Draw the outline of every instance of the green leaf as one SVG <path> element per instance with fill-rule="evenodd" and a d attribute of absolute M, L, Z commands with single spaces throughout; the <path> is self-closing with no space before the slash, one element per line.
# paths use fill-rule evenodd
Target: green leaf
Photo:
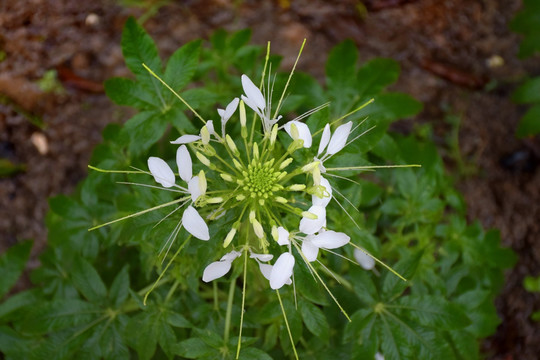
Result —
<path fill-rule="evenodd" d="M 29 240 L 21 242 L 11 247 L 4 253 L 0 257 L 0 274 L 3 274 L 0 278 L 0 298 L 2 298 L 11 288 L 17 281 L 23 270 L 29 257 L 33 242 Z"/>
<path fill-rule="evenodd" d="M 300 297 L 299 305 L 299 309 L 304 323 L 310 332 L 322 340 L 328 339 L 329 335 L 329 325 L 324 314 L 321 309 L 311 303 L 307 301 Z"/>
<path fill-rule="evenodd" d="M 520 137 L 533 136 L 540 133 L 540 103 L 530 108 L 527 112 L 521 119 L 516 132 L 517 136 Z"/>
<path fill-rule="evenodd" d="M 163 105 L 159 100 L 155 93 L 145 88 L 142 83 L 124 78 L 110 78 L 105 83 L 105 87 L 106 95 L 114 102 L 119 105 L 129 106 L 141 110 L 159 109 Z"/>
<path fill-rule="evenodd" d="M 101 302 L 107 295 L 107 290 L 97 271 L 89 262 L 82 258 L 81 258 L 73 264 L 72 275 L 73 284 L 82 295 L 89 301 L 93 303 Z"/>
<path fill-rule="evenodd" d="M 125 302 L 129 295 L 130 282 L 129 273 L 129 265 L 125 265 L 122 269 L 117 275 L 114 280 L 109 291 L 109 298 L 113 301 L 113 305 L 118 308 Z"/>
<path fill-rule="evenodd" d="M 540 276 L 538 277 L 526 276 L 523 282 L 523 285 L 525 289 L 529 292 L 540 292 Z"/>
<path fill-rule="evenodd" d="M 356 89 L 360 98 L 363 99 L 378 94 L 387 86 L 396 82 L 399 76 L 400 72 L 399 64 L 395 60 L 382 58 L 375 58 L 362 66 L 357 73 L 357 84 Z"/>
<path fill-rule="evenodd" d="M 20 309 L 32 304 L 38 301 L 40 297 L 39 289 L 35 288 L 33 289 L 24 291 L 11 296 L 4 301 L 0 306 L 0 319 L 5 320 L 9 314 L 13 313 Z"/>
<path fill-rule="evenodd" d="M 26 170 L 26 165 L 21 165 L 15 164 L 9 160 L 4 158 L 0 158 L 0 178 L 4 177 L 8 177 L 10 176 Z"/>
<path fill-rule="evenodd" d="M 162 137 L 166 130 L 168 125 L 166 121 L 164 121 L 160 113 L 149 111 L 145 111 L 137 114 L 126 122 L 122 131 L 129 139 L 129 144 L 128 148 L 130 153 L 138 155 L 144 153 Z"/>
<path fill-rule="evenodd" d="M 84 324 L 90 323 L 93 319 L 99 315 L 99 308 L 96 306 L 87 302 L 75 299 L 60 299 L 47 303 L 38 303 L 35 307 L 31 308 L 20 325 L 22 329 L 26 332 L 38 334 L 43 334 Z"/>
<path fill-rule="evenodd" d="M 130 320 L 126 327 L 126 336 L 128 336 L 130 344 L 137 352 L 140 359 L 150 359 L 155 353 L 158 341 L 161 319 L 160 321 L 159 314 L 154 307 L 139 314 Z M 144 328 L 144 332 L 140 330 Z"/>
<path fill-rule="evenodd" d="M 182 315 L 171 311 L 166 313 L 166 319 L 169 324 L 175 327 L 184 328 L 188 328 L 194 326 Z"/>
<path fill-rule="evenodd" d="M 410 253 L 405 256 L 403 256 L 393 268 L 406 279 L 410 281 L 414 275 L 425 251 L 421 250 L 414 253 Z M 409 284 L 390 272 L 386 272 L 384 276 L 382 290 L 386 297 L 387 298 L 391 298 L 398 294 L 402 293 Z"/>
<path fill-rule="evenodd" d="M 177 355 L 190 359 L 195 359 L 215 353 L 216 353 L 216 350 L 208 346 L 202 339 L 198 338 L 190 338 L 179 343 L 173 346 L 173 352 Z"/>
<path fill-rule="evenodd" d="M 536 77 L 528 80 L 521 85 L 512 95 L 512 99 L 518 103 L 522 104 L 529 103 L 540 102 L 540 77 Z"/>
<path fill-rule="evenodd" d="M 423 326 L 430 327 L 437 329 L 454 330 L 463 328 L 470 324 L 471 322 L 460 306 L 447 301 L 439 296 L 406 296 L 397 300 L 397 308 L 402 310 L 403 315 L 416 321 Z"/>
<path fill-rule="evenodd" d="M 197 67 L 201 44 L 201 40 L 196 40 L 183 45 L 182 47 L 175 51 L 168 61 L 163 80 L 173 89 L 178 92 L 187 85 L 193 76 Z M 170 96 L 167 96 L 172 99 L 174 96 L 169 90 Z"/>
<path fill-rule="evenodd" d="M 400 93 L 388 93 L 375 96 L 375 101 L 353 115 L 356 118 L 373 117 L 377 120 L 382 121 L 392 121 L 413 116 L 419 113 L 422 110 L 423 104 L 408 95 Z"/>
<path fill-rule="evenodd" d="M 329 54 L 326 67 L 327 86 L 331 89 L 337 90 L 338 87 L 344 87 L 351 84 L 354 78 L 354 74 L 356 73 L 357 49 L 352 40 L 346 40 L 333 48 Z"/>
<path fill-rule="evenodd" d="M 238 359 L 243 360 L 272 360 L 272 357 L 271 357 L 265 352 L 259 349 L 251 347 L 247 348 L 242 348 L 240 352 L 239 357 Z"/>
<path fill-rule="evenodd" d="M 155 81 L 145 68 L 141 65 L 144 63 L 158 75 L 161 73 L 161 63 L 156 46 L 152 39 L 136 21 L 132 16 L 126 22 L 123 30 L 121 44 L 124 57 L 127 67 L 136 75 L 139 80 L 145 80 L 146 82 Z"/>

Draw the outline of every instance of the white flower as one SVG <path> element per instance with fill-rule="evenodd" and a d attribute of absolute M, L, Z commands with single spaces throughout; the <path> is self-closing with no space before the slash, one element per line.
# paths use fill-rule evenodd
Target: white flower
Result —
<path fill-rule="evenodd" d="M 299 230 L 307 235 L 311 235 L 316 233 L 326 226 L 326 209 L 322 206 L 314 205 L 309 208 L 308 212 L 316 216 L 316 218 L 314 219 L 304 216 L 300 221 Z"/>
<path fill-rule="evenodd" d="M 377 360 L 383 360 L 385 359 L 383 355 L 379 352 L 378 351 L 375 355 L 374 359 Z"/>
<path fill-rule="evenodd" d="M 269 278 L 270 282 L 270 287 L 274 290 L 280 289 L 284 285 L 289 281 L 292 275 L 295 262 L 294 256 L 291 253 L 287 252 L 286 253 L 282 253 L 275 263 L 271 270 Z"/>
<path fill-rule="evenodd" d="M 332 189 L 330 184 L 327 179 L 321 176 L 320 181 L 320 185 L 318 186 L 322 186 L 325 190 L 322 195 L 324 196 L 320 197 L 316 194 L 312 194 L 312 201 L 313 205 L 318 206 L 326 207 L 332 198 Z"/>
<path fill-rule="evenodd" d="M 225 137 L 225 126 L 228 121 L 234 113 L 236 110 L 238 106 L 239 100 L 238 98 L 234 98 L 226 107 L 225 109 L 217 109 L 218 114 L 220 115 L 221 119 L 222 136 Z"/>
<path fill-rule="evenodd" d="M 233 251 L 226 254 L 218 261 L 212 263 L 207 266 L 204 270 L 202 280 L 205 282 L 209 282 L 222 277 L 228 273 L 231 267 L 232 261 L 239 257 L 242 253 L 237 251 Z"/>
<path fill-rule="evenodd" d="M 189 185 L 187 189 L 183 187 L 176 185 L 174 172 L 165 161 L 157 157 L 150 157 L 148 160 L 148 167 L 155 180 L 165 188 L 176 187 L 184 194 L 189 194 L 193 203 L 206 192 L 206 180 L 202 171 L 198 176 L 192 177 L 192 161 L 189 153 L 185 145 L 181 145 L 177 150 L 176 159 L 180 178 Z M 187 207 L 182 216 L 182 224 L 189 233 L 201 240 L 210 240 L 209 231 L 208 227 L 196 209 L 191 205 Z"/>
<path fill-rule="evenodd" d="M 344 148 L 347 143 L 347 140 L 352 128 L 352 122 L 350 121 L 346 123 L 341 125 L 337 128 L 332 137 L 331 135 L 330 124 L 326 124 L 322 134 L 318 150 L 317 155 L 314 159 L 320 162 L 319 167 L 321 172 L 325 174 L 326 170 L 323 164 L 328 159 L 335 154 Z M 325 150 L 326 148 L 326 152 L 322 157 L 321 155 Z"/>
<path fill-rule="evenodd" d="M 355 259 L 361 266 L 363 268 L 366 270 L 370 270 L 374 268 L 375 262 L 375 260 L 366 253 L 356 248 L 355 247 L 353 255 Z"/>
<path fill-rule="evenodd" d="M 262 93 L 259 88 L 255 86 L 248 76 L 244 74 L 241 78 L 243 89 L 246 96 L 242 95 L 241 98 L 247 106 L 248 105 L 260 117 L 263 123 L 263 129 L 265 134 L 270 133 L 273 125 L 278 122 L 281 117 L 280 115 L 277 119 L 271 119 L 270 99 L 265 99 Z"/>
<path fill-rule="evenodd" d="M 302 252 L 308 261 L 312 262 L 316 260 L 320 248 L 325 249 L 335 249 L 341 247 L 345 245 L 350 242 L 350 237 L 344 233 L 329 230 L 320 233 L 316 235 L 309 235 L 303 239 L 302 246 Z"/>
<path fill-rule="evenodd" d="M 312 144 L 312 138 L 311 133 L 308 126 L 304 123 L 300 122 L 296 120 L 288 121 L 284 126 L 285 131 L 295 140 L 299 139 L 303 140 L 303 148 L 310 148 Z M 293 124 L 296 128 L 297 135 L 291 128 Z"/>

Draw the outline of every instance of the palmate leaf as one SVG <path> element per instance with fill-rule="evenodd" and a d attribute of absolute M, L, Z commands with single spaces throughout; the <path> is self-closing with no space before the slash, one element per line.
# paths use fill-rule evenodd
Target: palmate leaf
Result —
<path fill-rule="evenodd" d="M 2 275 L 0 279 L 0 299 L 4 296 L 16 282 L 23 270 L 29 257 L 33 242 L 31 241 L 23 241 L 11 247 L 4 253 L 0 257 L 0 272 Z"/>
<path fill-rule="evenodd" d="M 305 300 L 301 298 L 299 301 L 299 309 L 304 323 L 309 331 L 319 339 L 323 341 L 329 337 L 329 326 L 325 315 L 320 308 Z"/>
<path fill-rule="evenodd" d="M 411 319 L 424 326 L 442 330 L 451 330 L 460 329 L 468 326 L 471 322 L 463 310 L 461 306 L 447 301 L 439 296 L 406 296 L 399 299 L 392 305 L 392 309 L 398 310 Z"/>
<path fill-rule="evenodd" d="M 73 283 L 79 292 L 91 303 L 101 303 L 105 302 L 107 294 L 107 290 L 97 271 L 89 262 L 82 258 L 81 258 L 73 264 L 72 274 L 71 274 Z"/>
<path fill-rule="evenodd" d="M 137 22 L 133 17 L 129 17 L 125 24 L 121 42 L 122 50 L 127 67 L 135 74 L 138 80 L 146 83 L 155 81 L 149 73 L 142 66 L 143 62 L 145 64 L 157 74 L 161 74 L 162 65 L 158 53 L 157 48 L 153 40 Z"/>

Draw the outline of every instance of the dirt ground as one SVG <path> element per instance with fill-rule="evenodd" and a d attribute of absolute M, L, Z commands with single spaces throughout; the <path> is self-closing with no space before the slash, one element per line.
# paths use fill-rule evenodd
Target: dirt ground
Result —
<path fill-rule="evenodd" d="M 323 79 L 325 53 L 344 38 L 352 38 L 359 47 L 361 60 L 382 56 L 399 60 L 403 71 L 395 90 L 409 93 L 426 104 L 424 111 L 414 119 L 398 124 L 399 131 L 410 131 L 414 125 L 428 122 L 434 125 L 436 138 L 467 200 L 470 220 L 479 219 L 485 227 L 500 228 L 504 244 L 513 248 L 519 256 L 519 263 L 507 276 L 507 283 L 496 303 L 502 322 L 496 334 L 484 342 L 483 349 L 489 359 L 537 359 L 540 352 L 540 324 L 528 320 L 531 311 L 540 309 L 540 296 L 526 293 L 521 285 L 525 275 L 539 275 L 540 251 L 540 140 L 536 139 L 517 140 L 514 133 L 519 119 L 526 109 L 510 102 L 509 96 L 526 74 L 540 75 L 540 60 L 520 61 L 516 56 L 519 38 L 507 29 L 508 22 L 520 7 L 519 0 L 364 0 L 364 7 L 357 1 L 292 0 L 268 1 L 192 0 L 166 4 L 144 24 L 165 57 L 186 41 L 201 37 L 206 38 L 217 28 L 233 30 L 251 26 L 255 43 L 264 44 L 271 39 L 274 51 L 285 56 L 284 67 L 290 66 L 304 37 L 309 41 L 299 67 Z M 27 168 L 24 172 L 0 179 L 0 252 L 22 239 L 35 238 L 34 256 L 44 249 L 47 235 L 43 222 L 48 206 L 47 197 L 70 192 L 86 174 L 86 168 L 92 149 L 101 139 L 100 132 L 108 122 L 127 120 L 128 114 L 111 103 L 103 93 L 102 82 L 110 76 L 127 76 L 119 44 L 123 24 L 129 15 L 142 16 L 148 9 L 122 6 L 111 0 L 84 2 L 73 0 L 1 0 L 0 5 L 0 60 L 0 98 L 0 157 Z M 459 144 L 465 166 L 461 166 L 447 146 L 448 135 L 452 129 L 446 118 L 460 119 Z M 44 91 L 36 84 L 50 70 L 56 70 L 65 92 Z M 158 0 L 145 0 L 148 7 Z M 36 266 L 35 256 L 30 266 Z"/>

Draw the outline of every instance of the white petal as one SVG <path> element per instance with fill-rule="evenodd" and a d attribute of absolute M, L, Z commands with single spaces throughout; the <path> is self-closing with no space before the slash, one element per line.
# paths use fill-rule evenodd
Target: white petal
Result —
<path fill-rule="evenodd" d="M 319 198 L 316 194 L 312 195 L 312 201 L 313 205 L 322 206 L 322 207 L 326 207 L 332 198 L 332 189 L 327 179 L 321 177 L 320 186 L 323 186 L 329 194 L 329 196 L 326 196 L 322 198 Z"/>
<path fill-rule="evenodd" d="M 188 183 L 188 190 L 191 196 L 192 201 L 195 202 L 201 194 L 201 191 L 199 185 L 199 177 L 195 175 Z"/>
<path fill-rule="evenodd" d="M 272 260 L 273 256 L 272 254 L 263 254 L 251 253 L 250 256 L 250 258 L 254 258 L 260 260 L 258 261 L 266 262 Z"/>
<path fill-rule="evenodd" d="M 218 108 L 217 111 L 221 118 L 222 118 L 222 122 L 224 122 L 224 118 L 225 110 L 223 109 Z M 225 121 L 226 123 L 226 120 Z"/>
<path fill-rule="evenodd" d="M 262 274 L 267 280 L 270 280 L 270 278 L 273 266 L 268 264 L 260 263 L 259 262 L 259 267 Z"/>
<path fill-rule="evenodd" d="M 265 109 L 266 103 L 264 97 L 258 87 L 255 86 L 248 76 L 244 74 L 241 78 L 242 85 L 245 93 L 248 98 L 253 101 L 256 107 L 262 110 Z M 251 107 L 247 102 L 245 103 Z"/>
<path fill-rule="evenodd" d="M 325 207 L 315 205 L 311 206 L 308 212 L 313 213 L 319 217 L 316 219 L 311 219 L 303 217 L 300 222 L 299 230 L 304 233 L 309 235 L 314 234 L 319 231 L 322 227 L 326 225 L 326 211 Z"/>
<path fill-rule="evenodd" d="M 185 145 L 181 145 L 177 151 L 176 158 L 179 174 L 181 179 L 188 183 L 192 177 L 192 161 L 189 153 Z"/>
<path fill-rule="evenodd" d="M 283 246 L 284 245 L 289 245 L 290 243 L 289 237 L 289 233 L 285 228 L 281 227 L 279 227 L 278 230 L 278 244 Z"/>
<path fill-rule="evenodd" d="M 182 223 L 184 227 L 190 234 L 199 239 L 205 241 L 210 239 L 208 226 L 207 225 L 199 214 L 196 209 L 189 205 L 184 212 L 182 218 Z"/>
<path fill-rule="evenodd" d="M 239 103 L 239 99 L 238 98 L 234 98 L 227 106 L 223 113 L 220 113 L 221 118 L 222 116 L 222 121 L 227 122 L 237 109 Z"/>
<path fill-rule="evenodd" d="M 312 144 L 312 139 L 310 131 L 308 126 L 304 123 L 297 121 L 292 120 L 286 123 L 284 126 L 285 131 L 289 134 L 289 136 L 293 137 L 291 131 L 291 124 L 295 125 L 298 131 L 299 137 L 299 139 L 301 139 L 304 141 L 303 146 L 305 148 L 310 148 Z"/>
<path fill-rule="evenodd" d="M 204 269 L 202 280 L 205 282 L 209 282 L 219 278 L 223 276 L 228 273 L 231 268 L 231 261 L 218 261 L 210 264 Z"/>
<path fill-rule="evenodd" d="M 175 176 L 173 171 L 165 161 L 160 158 L 156 157 L 150 157 L 148 160 L 148 167 L 156 182 L 157 182 L 166 188 L 172 187 L 175 183 Z"/>
<path fill-rule="evenodd" d="M 327 154 L 331 155 L 336 153 L 340 151 L 345 145 L 348 137 L 351 131 L 352 126 L 352 122 L 350 121 L 338 127 L 334 133 L 331 139 L 327 150 Z"/>
<path fill-rule="evenodd" d="M 201 139 L 201 137 L 197 135 L 182 135 L 174 141 L 169 142 L 172 144 L 185 144 L 194 142 Z"/>
<path fill-rule="evenodd" d="M 337 232 L 329 230 L 314 236 L 312 240 L 313 244 L 314 245 L 320 248 L 331 249 L 342 247 L 350 241 L 350 237 L 346 234 L 341 232 Z"/>
<path fill-rule="evenodd" d="M 302 242 L 302 249 L 301 247 L 302 252 L 308 261 L 311 262 L 315 261 L 318 255 L 319 248 L 313 244 L 311 240 L 307 238 Z"/>
<path fill-rule="evenodd" d="M 292 276 L 295 259 L 293 255 L 287 252 L 280 255 L 273 267 L 270 276 L 270 287 L 275 290 L 281 288 L 288 280 Z"/>
<path fill-rule="evenodd" d="M 209 120 L 206 122 L 206 126 L 210 135 L 215 135 L 215 131 L 213 123 L 213 120 Z"/>
<path fill-rule="evenodd" d="M 366 270 L 372 270 L 375 264 L 375 260 L 364 252 L 360 250 L 355 248 L 353 254 L 355 259 L 360 265 L 360 266 Z"/>
<path fill-rule="evenodd" d="M 241 256 L 242 253 L 238 251 L 234 251 L 234 250 L 224 255 L 220 260 L 221 261 L 227 261 L 231 262 L 240 256 Z"/>
<path fill-rule="evenodd" d="M 329 143 L 331 134 L 330 125 L 327 123 L 324 128 L 320 142 L 318 151 L 317 156 L 319 156 L 324 150 L 328 144 Z"/>
<path fill-rule="evenodd" d="M 375 358 L 373 359 L 378 360 L 385 360 L 384 356 L 380 353 L 378 351 L 375 355 Z"/>

